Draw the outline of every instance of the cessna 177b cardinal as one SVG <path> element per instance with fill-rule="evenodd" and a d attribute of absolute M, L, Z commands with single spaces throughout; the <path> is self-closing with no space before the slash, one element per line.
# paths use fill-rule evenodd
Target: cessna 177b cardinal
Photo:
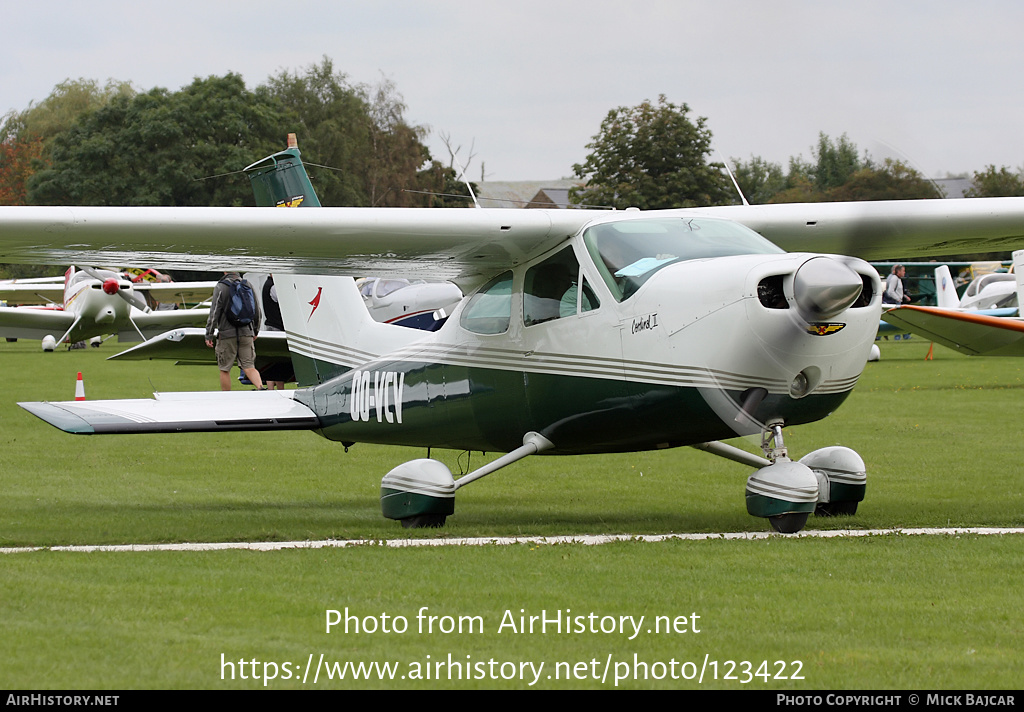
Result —
<path fill-rule="evenodd" d="M 878 274 L 862 260 L 824 252 L 872 258 L 1004 249 L 1024 241 L 1024 199 L 975 200 L 748 206 L 642 212 L 638 211 L 320 208 L 306 211 L 223 208 L 0 208 L 0 262 L 104 261 L 167 268 L 242 269 L 274 273 L 300 389 L 282 392 L 159 394 L 153 400 L 22 403 L 23 407 L 69 433 L 103 433 L 307 429 L 343 443 L 371 442 L 509 453 L 456 480 L 442 463 L 427 458 L 404 463 L 383 478 L 381 502 L 385 515 L 412 526 L 438 525 L 454 512 L 455 490 L 527 455 L 616 452 L 693 445 L 756 468 L 746 482 L 747 509 L 784 532 L 802 529 L 809 513 L 853 513 L 865 493 L 867 467 L 853 450 L 830 446 L 794 461 L 782 441 L 782 427 L 819 420 L 838 408 L 856 384 L 874 340 L 882 305 Z M 336 276 L 365 274 L 451 280 L 470 293 L 438 331 L 427 333 L 375 322 L 368 316 L 352 280 Z M 718 441 L 747 432 L 762 434 L 763 458 Z"/>

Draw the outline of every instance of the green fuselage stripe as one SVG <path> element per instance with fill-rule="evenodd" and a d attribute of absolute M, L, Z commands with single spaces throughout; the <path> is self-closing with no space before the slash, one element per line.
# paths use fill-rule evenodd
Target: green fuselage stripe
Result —
<path fill-rule="evenodd" d="M 344 374 L 295 396 L 319 415 L 322 435 L 334 440 L 504 452 L 520 447 L 524 433 L 536 430 L 556 445 L 548 454 L 577 454 L 667 448 L 737 436 L 733 412 L 719 416 L 696 386 L 640 383 L 625 380 L 439 363 L 381 360 Z M 847 398 L 848 390 L 794 399 L 785 394 L 768 394 L 754 412 L 754 418 L 782 417 L 788 426 L 825 418 Z M 725 392 L 732 402 L 740 402 L 739 390 Z"/>

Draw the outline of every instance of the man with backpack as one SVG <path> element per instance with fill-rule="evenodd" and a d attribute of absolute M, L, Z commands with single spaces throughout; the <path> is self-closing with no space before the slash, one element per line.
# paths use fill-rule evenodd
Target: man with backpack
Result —
<path fill-rule="evenodd" d="M 258 334 L 261 318 L 259 306 L 252 286 L 236 272 L 225 272 L 225 277 L 215 286 L 206 329 L 206 345 L 212 348 L 216 345 L 217 364 L 220 371 L 220 388 L 225 391 L 231 390 L 230 370 L 236 361 L 249 380 L 261 391 L 264 387 L 259 373 L 255 366 L 255 354 L 254 341 Z"/>

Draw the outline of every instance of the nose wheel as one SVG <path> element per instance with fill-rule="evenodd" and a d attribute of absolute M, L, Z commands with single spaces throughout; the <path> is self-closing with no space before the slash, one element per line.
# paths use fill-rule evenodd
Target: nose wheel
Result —
<path fill-rule="evenodd" d="M 796 512 L 777 515 L 768 518 L 771 527 L 776 531 L 783 534 L 790 534 L 799 532 L 804 528 L 810 514 L 806 512 Z"/>
<path fill-rule="evenodd" d="M 783 422 L 779 420 L 768 421 L 762 431 L 762 450 L 771 464 L 757 470 L 748 478 L 746 490 L 747 509 L 751 515 L 767 518 L 774 531 L 789 534 L 802 530 L 812 512 L 819 516 L 853 515 L 866 490 L 866 469 L 863 461 L 857 453 L 846 447 L 830 447 L 817 450 L 795 462 L 790 459 L 782 435 Z"/>

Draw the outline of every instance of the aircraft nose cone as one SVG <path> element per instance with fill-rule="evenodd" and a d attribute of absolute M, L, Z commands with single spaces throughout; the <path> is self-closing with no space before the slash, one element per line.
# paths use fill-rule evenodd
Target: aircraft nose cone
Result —
<path fill-rule="evenodd" d="M 119 290 L 119 285 L 117 280 L 113 278 L 107 278 L 103 283 L 102 288 L 105 293 L 109 295 L 115 295 Z"/>
<path fill-rule="evenodd" d="M 809 259 L 799 267 L 794 278 L 794 297 L 801 315 L 808 321 L 828 320 L 843 312 L 855 302 L 864 287 L 861 277 L 846 265 L 829 257 L 820 256 Z"/>

